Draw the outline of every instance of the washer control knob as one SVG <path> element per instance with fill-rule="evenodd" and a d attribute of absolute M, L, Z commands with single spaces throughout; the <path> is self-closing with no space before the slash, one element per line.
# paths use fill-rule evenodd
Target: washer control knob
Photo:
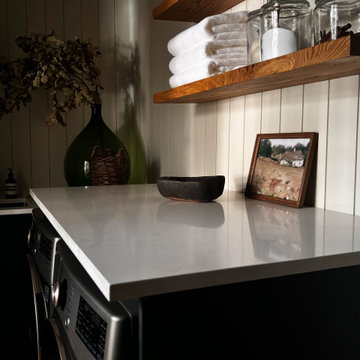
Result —
<path fill-rule="evenodd" d="M 67 283 L 65 279 L 63 282 L 56 281 L 53 285 L 51 293 L 52 304 L 54 308 L 60 307 L 63 310 L 65 306 L 66 301 L 67 289 Z"/>
<path fill-rule="evenodd" d="M 53 285 L 53 287 L 51 293 L 52 304 L 55 309 L 58 306 L 59 302 L 60 284 L 57 280 Z"/>

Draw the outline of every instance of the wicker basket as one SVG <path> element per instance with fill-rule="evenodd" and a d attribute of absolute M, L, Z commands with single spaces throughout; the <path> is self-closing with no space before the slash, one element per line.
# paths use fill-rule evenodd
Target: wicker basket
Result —
<path fill-rule="evenodd" d="M 103 149 L 99 146 L 95 146 L 92 151 L 90 163 L 91 177 L 91 185 L 107 185 L 126 184 L 126 175 L 128 171 L 128 167 L 126 155 L 125 151 L 122 147 L 117 151 L 110 149 Z"/>

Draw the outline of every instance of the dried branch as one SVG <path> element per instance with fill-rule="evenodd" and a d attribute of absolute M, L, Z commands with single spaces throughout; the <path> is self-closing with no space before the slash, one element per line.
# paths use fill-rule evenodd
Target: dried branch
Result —
<path fill-rule="evenodd" d="M 100 81 L 100 70 L 94 60 L 100 55 L 100 51 L 89 42 L 82 41 L 79 39 L 63 41 L 56 38 L 54 32 L 47 35 L 35 34 L 28 36 L 21 36 L 16 39 L 16 43 L 26 55 L 13 61 L 6 59 L 0 59 L 0 81 L 2 93 L 0 95 L 0 119 L 6 114 L 19 110 L 21 106 L 26 106 L 32 99 L 32 94 L 35 89 L 42 88 L 51 90 L 50 95 L 52 102 L 51 111 L 46 120 L 49 123 L 58 122 L 65 126 L 65 114 L 83 104 L 101 103 L 99 91 L 102 87 Z"/>

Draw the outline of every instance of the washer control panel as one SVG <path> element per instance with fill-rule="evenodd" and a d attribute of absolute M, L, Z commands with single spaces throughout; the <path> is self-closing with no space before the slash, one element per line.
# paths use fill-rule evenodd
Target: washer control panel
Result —
<path fill-rule="evenodd" d="M 107 324 L 95 311 L 86 301 L 82 296 L 80 296 L 78 312 L 75 331 L 82 341 L 87 348 L 96 359 L 100 360 L 104 358 L 106 336 Z"/>

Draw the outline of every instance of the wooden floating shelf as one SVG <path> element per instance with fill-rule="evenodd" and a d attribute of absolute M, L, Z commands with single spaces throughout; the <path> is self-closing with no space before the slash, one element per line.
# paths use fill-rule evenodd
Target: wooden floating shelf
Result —
<path fill-rule="evenodd" d="M 208 16 L 224 12 L 245 0 L 222 0 L 218 1 L 210 0 L 164 0 L 160 5 L 153 9 L 153 19 L 178 21 L 197 22 Z"/>
<path fill-rule="evenodd" d="M 273 59 L 247 66 L 171 89 L 154 94 L 153 99 L 155 103 L 196 103 L 207 102 L 282 88 L 311 83 L 358 74 L 360 73 L 360 34 L 344 37 Z"/>

